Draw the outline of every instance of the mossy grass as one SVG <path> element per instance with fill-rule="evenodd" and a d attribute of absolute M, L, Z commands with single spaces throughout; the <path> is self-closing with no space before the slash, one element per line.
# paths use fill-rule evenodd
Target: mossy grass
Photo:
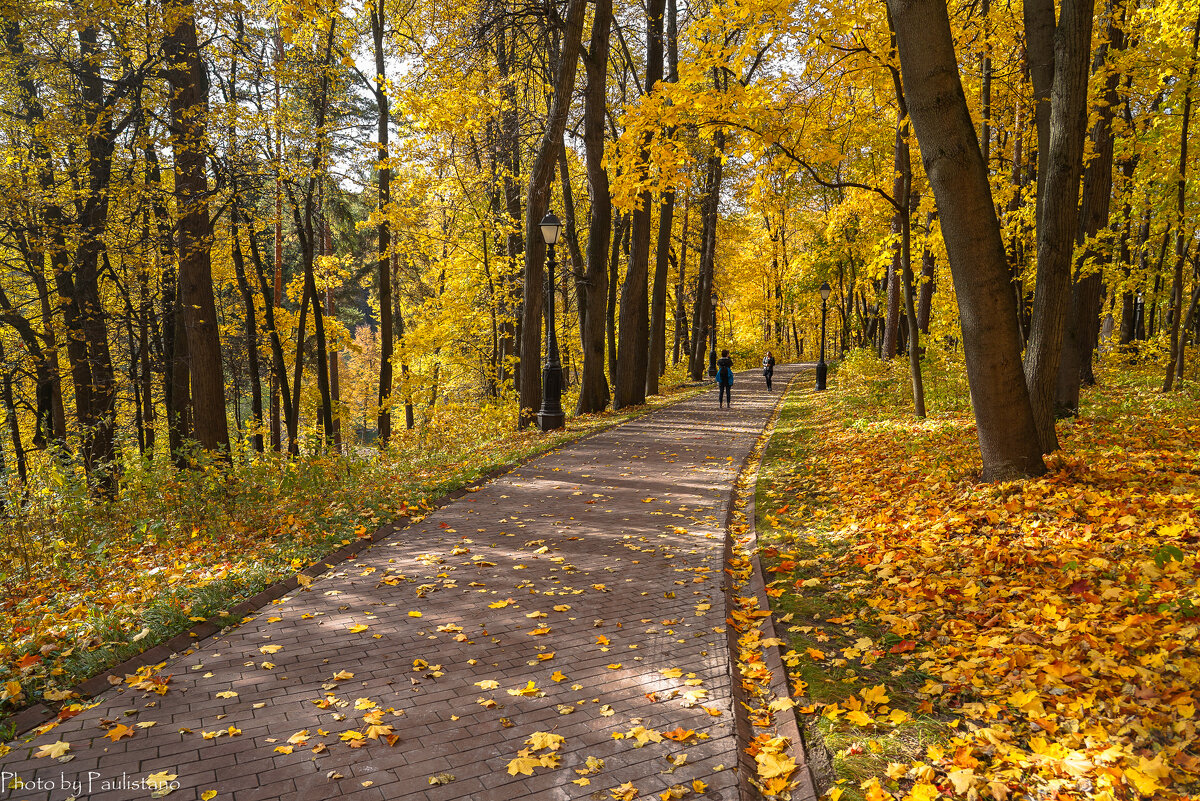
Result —
<path fill-rule="evenodd" d="M 790 652 L 786 655 L 790 682 L 803 707 L 814 707 L 814 712 L 800 715 L 807 731 L 820 739 L 809 747 L 823 747 L 832 759 L 832 775 L 825 778 L 842 789 L 844 799 L 863 799 L 858 784 L 867 777 L 883 775 L 890 763 L 922 758 L 929 745 L 947 741 L 953 734 L 944 722 L 920 713 L 912 693 L 930 678 L 900 652 L 889 652 L 901 639 L 857 618 L 864 601 L 841 590 L 866 577 L 860 572 L 845 572 L 841 560 L 849 548 L 848 534 L 835 528 L 838 498 L 822 487 L 812 468 L 817 453 L 814 445 L 827 429 L 855 424 L 842 407 L 828 405 L 828 395 L 815 392 L 803 378 L 793 384 L 783 404 L 773 437 L 765 452 L 756 487 L 756 527 L 761 558 L 776 619 Z M 818 714 L 822 705 L 842 702 L 862 689 L 882 684 L 888 686 L 891 707 L 911 713 L 911 719 L 887 730 L 854 725 L 843 718 L 831 719 Z M 837 652 L 863 645 L 863 639 L 869 640 L 874 658 L 859 660 L 837 657 Z M 810 659 L 810 649 L 828 658 Z"/>

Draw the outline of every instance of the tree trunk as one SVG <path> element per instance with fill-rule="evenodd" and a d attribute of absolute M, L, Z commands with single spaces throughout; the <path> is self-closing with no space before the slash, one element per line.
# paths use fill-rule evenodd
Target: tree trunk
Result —
<path fill-rule="evenodd" d="M 647 189 L 639 193 L 636 206 L 632 212 L 631 244 L 625 280 L 622 288 L 619 321 L 617 370 L 613 404 L 615 409 L 644 403 L 649 363 L 649 315 L 647 299 L 650 237 L 652 225 L 652 192 Z M 647 96 L 663 76 L 663 16 L 665 0 L 648 0 L 646 42 L 647 46 L 645 88 Z M 647 132 L 642 135 L 641 150 L 635 168 L 638 180 L 645 180 L 649 167 L 649 150 L 653 134 Z"/>
<path fill-rule="evenodd" d="M 2 390 L 6 421 L 8 426 L 17 466 L 18 479 L 22 487 L 27 486 L 28 480 L 26 451 L 22 443 L 18 418 L 12 383 L 13 376 L 11 371 L 5 370 L 2 382 Z M 0 342 L 0 365 L 4 365 L 5 355 L 2 342 Z M 7 497 L 6 487 L 0 486 L 0 499 Z M 0 468 L 0 473 L 7 472 L 5 468 Z"/>
<path fill-rule="evenodd" d="M 1033 89 L 1034 119 L 1037 138 L 1037 183 L 1035 220 L 1041 225 L 1045 196 L 1045 179 L 1048 173 L 1047 165 L 1050 157 L 1052 95 L 1056 64 L 1055 39 L 1056 25 L 1054 0 L 1026 0 L 1023 5 L 1025 40 L 1025 57 Z"/>
<path fill-rule="evenodd" d="M 1087 115 L 1086 96 L 1094 0 L 1063 0 L 1061 17 L 1054 34 L 1054 65 L 1048 157 L 1043 160 L 1040 155 L 1039 181 L 1045 196 L 1038 195 L 1040 209 L 1037 230 L 1037 273 L 1031 325 L 1024 362 L 1024 370 L 1043 454 L 1059 448 L 1055 430 L 1054 395 L 1070 296 L 1072 258 L 1078 229 L 1078 198 Z"/>
<path fill-rule="evenodd" d="M 922 254 L 922 260 L 921 281 L 917 317 L 917 324 L 921 334 L 928 335 L 933 295 L 935 287 L 934 281 L 936 274 L 936 259 L 928 243 L 928 236 L 935 218 L 935 213 L 931 211 L 926 214 L 925 227 L 927 238 Z"/>
<path fill-rule="evenodd" d="M 507 219 L 505 225 L 507 266 L 501 272 L 502 295 L 504 302 L 500 327 L 500 371 L 498 379 L 502 384 L 511 377 L 516 390 L 520 391 L 520 344 L 523 336 L 520 325 L 520 307 L 516 300 L 524 279 L 523 268 L 522 200 L 520 187 L 522 143 L 518 103 L 514 81 L 508 79 L 516 56 L 513 47 L 507 43 L 505 26 L 497 26 L 496 58 L 499 76 L 502 82 L 502 107 L 499 137 L 499 158 L 503 171 L 503 186 Z"/>
<path fill-rule="evenodd" d="M 680 253 L 677 266 L 678 274 L 678 280 L 675 290 L 675 326 L 672 364 L 677 365 L 681 358 L 681 354 L 685 355 L 690 352 L 690 344 L 688 340 L 688 329 L 686 311 L 686 268 L 688 233 L 688 226 L 690 207 L 690 194 L 684 194 L 684 212 L 682 224 Z"/>
<path fill-rule="evenodd" d="M 1183 343 L 1181 333 L 1183 293 L 1183 267 L 1192 236 L 1185 236 L 1186 182 L 1189 128 L 1193 86 L 1195 79 L 1198 46 L 1200 48 L 1200 14 L 1192 32 L 1191 58 L 1186 80 L 1183 90 L 1184 98 L 1182 111 L 1176 199 L 1176 230 L 1175 253 L 1176 257 L 1171 296 L 1171 329 L 1169 337 L 1170 351 L 1162 392 L 1168 392 L 1174 388 L 1176 365 L 1181 375 L 1183 363 Z"/>
<path fill-rule="evenodd" d="M 392 359 L 394 344 L 390 274 L 391 230 L 389 217 L 391 168 L 389 163 L 390 117 L 389 99 L 386 92 L 385 9 L 383 0 L 376 0 L 370 7 L 370 15 L 376 80 L 373 88 L 377 107 L 377 138 L 378 142 L 377 165 L 378 178 L 377 197 L 377 210 L 379 221 L 376 230 L 378 249 L 376 256 L 376 268 L 380 317 L 380 333 L 381 351 L 378 395 L 377 440 L 380 447 L 386 447 L 391 437 L 391 401 L 393 377 Z"/>
<path fill-rule="evenodd" d="M 900 276 L 903 271 L 902 262 L 902 240 L 907 214 L 907 204 L 901 202 L 906 180 L 899 163 L 901 147 L 900 139 L 902 135 L 899 124 L 896 129 L 894 151 L 896 173 L 894 179 L 892 196 L 902 207 L 894 210 L 891 231 L 896 240 L 893 246 L 893 255 L 888 267 L 887 278 L 887 306 L 883 342 L 880 357 L 886 360 L 894 359 L 898 351 L 898 335 L 901 310 L 901 285 Z"/>
<path fill-rule="evenodd" d="M 1100 232 L 1108 227 L 1113 178 L 1114 139 L 1111 129 L 1114 111 L 1119 101 L 1117 90 L 1121 74 L 1114 68 L 1108 71 L 1105 81 L 1105 91 L 1097 110 L 1097 120 L 1091 131 L 1094 155 L 1085 169 L 1079 218 L 1078 243 L 1084 247 L 1071 291 L 1056 384 L 1055 417 L 1078 415 L 1080 387 L 1086 376 L 1091 376 L 1091 364 L 1095 341 L 1095 324 L 1100 312 L 1102 279 L 1100 273 L 1103 256 L 1096 241 Z M 1107 40 L 1098 47 L 1092 65 L 1093 73 L 1103 70 L 1111 52 L 1118 57 L 1124 49 L 1124 36 L 1122 27 L 1123 3 L 1110 0 L 1106 13 L 1108 17 Z"/>
<path fill-rule="evenodd" d="M 561 62 L 554 82 L 553 101 L 547 125 L 531 170 L 526 194 L 524 280 L 521 349 L 522 366 L 520 380 L 518 428 L 524 428 L 533 423 L 541 401 L 541 381 L 540 366 L 545 247 L 538 225 L 548 209 L 551 185 L 571 100 L 580 50 L 586 0 L 569 0 L 563 37 Z"/>
<path fill-rule="evenodd" d="M 1006 257 L 985 168 L 959 77 L 946 5 L 940 0 L 887 0 L 893 18 L 909 110 L 931 186 L 935 193 L 962 322 L 963 344 L 983 464 L 985 480 L 1001 480 L 1045 472 L 1026 387 L 1022 378 L 1018 337 Z"/>
<path fill-rule="evenodd" d="M 397 339 L 400 347 L 399 360 L 401 372 L 401 382 L 404 399 L 406 430 L 413 430 L 415 423 L 412 384 L 410 380 L 410 370 L 406 355 L 407 349 L 404 315 L 400 303 L 399 293 L 397 293 L 393 310 L 393 318 L 396 324 Z M 393 276 L 398 286 L 398 274 L 399 258 L 397 253 L 392 256 L 393 264 Z"/>
<path fill-rule="evenodd" d="M 89 26 L 79 32 L 80 62 L 78 74 L 84 111 L 88 190 L 79 215 L 79 238 L 76 252 L 73 281 L 78 329 L 86 354 L 85 372 L 76 374 L 89 382 L 86 419 L 82 420 L 84 465 L 95 488 L 109 496 L 115 495 L 117 488 L 117 452 L 115 446 L 116 383 L 109 346 L 107 325 L 98 283 L 99 267 L 108 217 L 112 162 L 116 136 L 111 117 L 104 113 L 107 103 L 100 65 L 102 58 L 98 28 Z M 82 387 L 76 382 L 76 394 Z"/>
<path fill-rule="evenodd" d="M 231 251 L 237 283 L 243 300 L 245 333 L 248 367 L 250 375 L 251 411 L 254 423 L 252 446 L 258 454 L 264 451 L 263 427 L 264 423 L 258 331 L 254 293 L 246 274 L 245 258 L 240 237 L 240 226 L 242 210 L 242 199 L 239 192 L 238 175 L 235 171 L 231 179 L 230 223 Z M 244 23 L 240 13 L 236 18 L 237 36 L 231 55 L 230 82 L 234 95 L 232 99 L 236 102 L 238 59 L 244 46 Z M 230 150 L 239 157 L 237 126 L 231 125 L 229 130 Z"/>
<path fill-rule="evenodd" d="M 340 378 L 339 374 L 340 354 L 336 349 L 330 348 L 328 354 L 328 369 L 332 419 L 331 434 L 335 452 L 340 455 L 343 451 L 340 408 Z M 323 234 L 323 247 L 324 255 L 333 256 L 332 230 L 326 217 L 322 220 Z M 324 293 L 325 297 L 325 314 L 331 319 L 335 318 L 336 310 L 332 288 L 327 286 Z"/>
<path fill-rule="evenodd" d="M 612 213 L 608 176 L 603 164 L 607 69 L 611 32 L 612 0 L 597 0 L 590 45 L 584 59 L 587 81 L 583 124 L 586 168 L 591 204 L 585 274 L 579 284 L 583 365 L 576 414 L 600 412 L 606 408 L 610 399 L 609 387 L 605 374 L 605 340 L 606 304 L 609 288 L 607 259 Z"/>
<path fill-rule="evenodd" d="M 622 242 L 627 240 L 629 229 L 629 214 L 619 214 L 614 227 L 609 266 L 605 318 L 605 333 L 607 345 L 607 373 L 610 384 L 616 381 L 616 361 L 617 349 L 616 336 L 617 288 L 619 284 L 619 270 Z"/>
<path fill-rule="evenodd" d="M 201 448 L 229 457 L 229 436 L 224 393 L 224 379 L 211 270 L 212 231 L 208 207 L 207 155 L 208 79 L 199 49 L 192 0 L 165 0 L 163 10 L 169 26 L 163 43 L 167 59 L 166 77 L 171 87 L 170 100 L 171 120 L 170 137 L 174 160 L 174 182 L 178 221 L 180 308 L 187 338 L 194 433 Z"/>
<path fill-rule="evenodd" d="M 660 204 L 654 280 L 650 305 L 649 358 L 646 380 L 646 395 L 654 395 L 659 393 L 659 378 L 666 370 L 666 321 L 668 313 L 667 283 L 674 216 L 675 191 L 666 191 Z M 678 83 L 678 33 L 676 0 L 667 0 L 666 44 L 668 65 L 667 82 Z M 675 127 L 669 127 L 663 135 L 670 140 L 675 134 Z"/>
<path fill-rule="evenodd" d="M 716 232 L 719 215 L 720 194 L 723 177 L 723 154 L 725 142 L 725 132 L 719 128 L 714 134 L 713 150 L 708 159 L 704 197 L 701 210 L 702 236 L 699 260 L 697 292 L 692 321 L 693 338 L 689 368 L 689 375 L 694 382 L 700 380 L 705 370 L 705 352 L 710 334 L 709 329 L 712 312 L 711 297 L 714 287 Z"/>
<path fill-rule="evenodd" d="M 569 275 L 582 276 L 585 265 L 585 261 L 580 245 L 576 223 L 576 211 L 565 144 L 564 140 L 558 154 L 560 189 L 563 203 L 562 230 L 561 240 L 565 242 L 568 256 L 560 265 L 559 277 L 563 280 L 563 287 L 568 286 Z M 565 326 L 568 297 L 564 288 L 563 304 L 559 313 Z M 565 348 L 562 355 L 565 361 L 570 348 Z M 564 337 L 563 344 L 568 341 Z"/>
<path fill-rule="evenodd" d="M 232 246 L 232 257 L 238 286 L 243 298 L 244 318 L 244 330 L 251 383 L 251 411 L 254 422 L 253 447 L 259 453 L 264 452 L 264 441 L 262 433 L 264 422 L 258 343 L 258 331 L 253 293 L 246 275 L 245 260 L 241 242 L 239 225 L 241 216 L 235 178 L 234 182 L 232 206 L 230 212 L 230 227 Z"/>
<path fill-rule="evenodd" d="M 283 413 L 284 418 L 283 422 L 289 433 L 296 431 L 297 425 L 294 415 L 294 406 L 291 400 L 292 395 L 287 382 L 287 371 L 284 353 L 275 315 L 279 293 L 273 293 L 267 279 L 267 269 L 252 230 L 247 238 L 249 242 L 251 257 L 255 267 L 255 273 L 264 303 L 264 315 L 269 344 L 272 356 L 272 377 L 271 384 L 274 390 L 272 403 L 281 407 L 274 410 L 273 414 Z M 280 431 L 280 440 L 271 444 L 277 451 L 282 449 L 282 432 Z M 289 452 L 296 452 L 293 448 L 298 447 L 298 443 L 290 443 Z M 273 428 L 272 438 L 276 433 Z"/>

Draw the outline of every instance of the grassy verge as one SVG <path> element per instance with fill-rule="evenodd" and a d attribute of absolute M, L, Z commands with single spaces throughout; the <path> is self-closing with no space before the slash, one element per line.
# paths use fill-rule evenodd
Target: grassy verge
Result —
<path fill-rule="evenodd" d="M 111 502 L 94 503 L 76 477 L 51 464 L 34 480 L 26 513 L 3 521 L 0 545 L 0 742 L 14 734 L 3 720 L 31 703 L 43 702 L 55 708 L 75 703 L 70 687 L 209 618 L 223 619 L 226 609 L 318 561 L 334 549 L 402 514 L 421 516 L 440 497 L 485 475 L 702 390 L 681 385 L 653 398 L 647 406 L 568 419 L 566 430 L 545 434 L 532 430 L 514 432 L 509 419 L 478 414 L 444 415 L 421 431 L 400 433 L 387 453 L 362 450 L 340 457 L 317 455 L 288 460 L 269 455 L 235 460 L 233 466 L 204 465 L 201 469 L 178 471 L 162 462 L 134 464 L 126 471 L 120 496 Z"/>
<path fill-rule="evenodd" d="M 1200 405 L 1191 393 L 1164 396 L 1154 391 L 1155 375 L 1103 375 L 1102 386 L 1086 393 L 1080 419 L 1059 424 L 1063 450 L 1047 459 L 1049 471 L 1043 479 L 982 485 L 972 419 L 960 412 L 914 421 L 909 410 L 836 386 L 820 396 L 801 386 L 786 401 L 757 486 L 759 542 L 775 613 L 792 649 L 785 656 L 794 688 L 806 696 L 803 712 L 834 757 L 832 798 L 901 799 L 966 798 L 1182 798 L 1200 789 L 1200 767 L 1195 724 L 1200 668 L 1197 543 L 1200 539 Z"/>

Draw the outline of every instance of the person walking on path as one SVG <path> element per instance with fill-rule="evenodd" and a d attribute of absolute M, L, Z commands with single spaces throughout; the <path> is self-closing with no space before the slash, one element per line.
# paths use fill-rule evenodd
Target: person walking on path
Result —
<path fill-rule="evenodd" d="M 768 391 L 772 391 L 772 381 L 773 373 L 776 361 L 772 353 L 768 350 L 762 361 L 762 366 L 763 374 Z"/>
<path fill-rule="evenodd" d="M 733 383 L 733 361 L 728 350 L 724 349 L 720 358 L 717 362 L 718 371 L 717 374 L 717 379 L 719 391 L 719 409 L 723 404 L 731 407 L 731 391 Z"/>

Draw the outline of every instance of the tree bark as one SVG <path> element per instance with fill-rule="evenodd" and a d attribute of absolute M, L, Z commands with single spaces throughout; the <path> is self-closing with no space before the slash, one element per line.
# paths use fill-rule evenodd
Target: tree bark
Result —
<path fill-rule="evenodd" d="M 254 422 L 254 431 L 252 442 L 255 451 L 262 453 L 264 449 L 263 427 L 264 419 L 258 344 L 258 328 L 256 318 L 256 309 L 252 290 L 246 275 L 245 261 L 240 234 L 240 218 L 241 214 L 235 180 L 232 205 L 230 213 L 230 227 L 232 246 L 232 258 L 239 290 L 242 294 L 244 313 L 244 330 L 251 383 L 251 411 Z"/>
<path fill-rule="evenodd" d="M 725 132 L 719 128 L 714 134 L 713 151 L 709 156 L 706 170 L 705 193 L 701 208 L 702 233 L 697 282 L 697 294 L 693 310 L 692 328 L 693 334 L 689 365 L 689 375 L 694 382 L 702 378 L 706 366 L 705 353 L 708 342 L 712 311 L 711 298 L 714 280 L 716 237 L 721 187 L 723 179 L 723 154 L 725 142 Z"/>
<path fill-rule="evenodd" d="M 199 49 L 192 0 L 165 0 L 163 7 L 167 30 L 164 45 L 168 66 L 165 72 L 171 88 L 170 106 L 171 114 L 170 138 L 174 159 L 174 183 L 178 217 L 178 238 L 180 305 L 187 341 L 195 438 L 202 448 L 229 458 L 229 437 L 224 390 L 224 378 L 211 269 L 212 230 L 208 207 L 207 153 L 208 79 Z"/>
<path fill-rule="evenodd" d="M 666 370 L 666 322 L 668 314 L 667 282 L 674 215 L 675 191 L 666 191 L 663 196 L 659 209 L 659 218 L 654 280 L 650 308 L 650 326 L 649 361 L 646 379 L 646 395 L 654 395 L 659 393 L 659 378 Z M 678 83 L 678 43 L 677 0 L 666 0 L 667 18 L 666 22 L 667 82 Z M 675 128 L 670 126 L 663 135 L 669 139 L 674 136 Z"/>
<path fill-rule="evenodd" d="M 600 412 L 606 408 L 610 399 L 609 387 L 605 373 L 605 340 L 606 304 L 608 293 L 608 250 L 612 220 L 612 211 L 608 176 L 603 164 L 607 74 L 612 18 L 612 0 L 597 0 L 592 26 L 591 40 L 584 61 L 587 78 L 583 124 L 586 171 L 591 202 L 585 273 L 578 286 L 581 303 L 582 372 L 576 414 Z"/>
<path fill-rule="evenodd" d="M 1162 387 L 1163 393 L 1174 389 L 1176 366 L 1182 375 L 1184 345 L 1181 334 L 1183 295 L 1183 267 L 1192 236 L 1185 234 L 1186 187 L 1189 125 L 1197 61 L 1197 52 L 1200 45 L 1200 14 L 1197 20 L 1192 32 L 1191 58 L 1186 80 L 1183 89 L 1184 96 L 1182 114 L 1178 169 L 1176 184 L 1176 230 L 1175 253 L 1176 257 L 1171 296 L 1171 329 L 1169 337 L 1170 349 L 1166 373 Z"/>
<path fill-rule="evenodd" d="M 628 252 L 629 214 L 619 214 L 614 227 L 609 264 L 605 317 L 605 333 L 607 345 L 607 367 L 609 382 L 615 384 L 617 347 L 616 336 L 617 290 L 619 283 L 619 271 L 622 242 L 626 243 L 625 251 Z"/>
<path fill-rule="evenodd" d="M 1078 230 L 1078 199 L 1087 116 L 1086 99 L 1094 0 L 1064 0 L 1054 39 L 1054 74 L 1051 108 L 1049 152 L 1044 160 L 1039 153 L 1040 209 L 1037 230 L 1037 273 L 1031 325 L 1024 362 L 1024 370 L 1043 454 L 1059 448 L 1055 428 L 1054 395 L 1070 294 L 1074 245 Z"/>
<path fill-rule="evenodd" d="M 75 326 L 83 348 L 86 363 L 77 366 L 75 392 L 88 396 L 81 420 L 84 444 L 83 451 L 85 468 L 95 489 L 111 497 L 117 492 L 117 452 L 115 444 L 116 383 L 109 346 L 108 331 L 98 283 L 99 269 L 109 211 L 113 153 L 115 149 L 116 134 L 111 116 L 105 113 L 106 104 L 105 85 L 99 66 L 103 58 L 98 28 L 90 25 L 79 31 L 80 56 L 78 72 L 86 133 L 87 192 L 79 214 L 79 235 L 73 274 L 65 285 L 73 289 L 76 313 Z M 86 389 L 79 383 L 81 379 L 89 384 Z"/>
<path fill-rule="evenodd" d="M 1102 282 L 1100 268 L 1103 256 L 1095 238 L 1108 227 L 1113 180 L 1114 140 L 1111 127 L 1118 98 L 1119 72 L 1114 68 L 1108 71 L 1103 95 L 1097 111 L 1097 120 L 1091 132 L 1094 153 L 1084 172 L 1077 241 L 1085 248 L 1076 269 L 1076 278 L 1072 286 L 1056 383 L 1055 417 L 1077 416 L 1081 384 L 1091 375 L 1091 363 L 1095 342 L 1095 325 L 1100 311 Z M 1108 17 L 1106 40 L 1097 48 L 1092 65 L 1093 73 L 1104 69 L 1110 53 L 1118 55 L 1124 50 L 1124 33 L 1121 25 L 1123 2 L 1110 0 L 1106 13 Z"/>
<path fill-rule="evenodd" d="M 1040 226 L 1045 195 L 1046 164 L 1049 159 L 1051 131 L 1052 90 L 1055 74 L 1055 42 L 1056 24 L 1054 0 L 1027 0 L 1023 5 L 1023 16 L 1025 35 L 1025 57 L 1030 80 L 1033 88 L 1034 120 L 1037 139 L 1037 183 L 1035 219 Z"/>
<path fill-rule="evenodd" d="M 927 174 L 937 202 L 960 313 L 967 370 L 986 480 L 1001 480 L 1045 472 L 1028 395 L 1022 376 L 1013 297 L 1008 290 L 1009 273 L 999 226 L 975 130 L 968 111 L 957 66 L 946 5 L 943 0 L 888 0 L 894 23 L 908 105 Z"/>
<path fill-rule="evenodd" d="M 543 313 L 545 243 L 538 226 L 547 211 L 552 180 L 572 95 L 580 50 L 586 0 L 569 0 L 563 36 L 561 61 L 554 84 L 552 105 L 547 125 L 531 170 L 526 194 L 524 280 L 524 301 L 521 337 L 521 363 L 518 428 L 524 428 L 533 423 L 541 402 L 540 356 L 541 352 L 541 324 Z"/>
<path fill-rule="evenodd" d="M 381 351 L 378 396 L 377 439 L 380 447 L 386 447 L 391 438 L 391 401 L 393 377 L 392 359 L 394 346 L 390 273 L 391 230 L 389 217 L 391 168 L 389 163 L 390 117 L 389 99 L 386 92 L 385 10 L 383 0 L 376 0 L 369 8 L 376 77 L 373 89 L 377 107 L 377 170 L 378 174 L 377 209 L 379 220 L 376 230 L 377 241 L 376 270 L 380 316 L 380 335 Z"/>
<path fill-rule="evenodd" d="M 273 293 L 268 280 L 268 272 L 254 235 L 252 231 L 247 238 L 249 242 L 251 257 L 255 267 L 255 273 L 264 304 L 264 315 L 269 344 L 272 356 L 272 385 L 274 390 L 272 403 L 280 407 L 274 410 L 273 414 L 282 413 L 284 418 L 282 422 L 289 433 L 296 430 L 297 422 L 294 416 L 295 408 L 291 400 L 292 394 L 287 381 L 287 371 L 284 353 L 275 315 L 279 293 Z M 276 424 L 272 421 L 272 448 L 278 451 L 282 449 L 282 430 L 278 441 L 274 441 Z M 290 444 L 289 451 L 295 452 Z"/>
<path fill-rule="evenodd" d="M 925 222 L 926 242 L 922 252 L 922 265 L 917 316 L 918 329 L 923 334 L 928 336 L 933 295 L 935 287 L 934 281 L 936 274 L 936 259 L 928 243 L 928 236 L 936 215 L 931 211 L 926 214 Z"/>
<path fill-rule="evenodd" d="M 338 350 L 330 348 L 328 352 L 328 366 L 332 421 L 331 435 L 335 453 L 342 454 L 343 448 L 340 408 L 340 355 Z M 332 229 L 326 216 L 322 221 L 323 235 L 323 252 L 325 256 L 333 256 Z M 325 315 L 331 319 L 335 319 L 336 309 L 332 287 L 326 286 L 324 293 L 325 307 Z"/>
<path fill-rule="evenodd" d="M 636 206 L 631 213 L 632 223 L 631 244 L 625 280 L 622 287 L 619 321 L 617 369 L 613 403 L 615 410 L 644 403 L 649 362 L 649 315 L 647 298 L 650 238 L 652 225 L 652 192 L 648 189 L 639 193 Z M 664 0 L 647 0 L 645 93 L 649 94 L 663 77 L 663 24 Z M 645 180 L 649 167 L 649 148 L 654 134 L 645 131 L 641 139 L 641 149 L 635 169 L 639 180 Z"/>

